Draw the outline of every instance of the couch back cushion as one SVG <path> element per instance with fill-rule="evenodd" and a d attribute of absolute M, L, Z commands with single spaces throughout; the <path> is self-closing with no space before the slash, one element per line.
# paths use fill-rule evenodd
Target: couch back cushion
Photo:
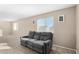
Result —
<path fill-rule="evenodd" d="M 29 34 L 29 38 L 32 38 L 33 40 L 35 32 L 34 31 L 30 31 Z"/>
<path fill-rule="evenodd" d="M 33 39 L 38 40 L 40 39 L 40 33 L 39 32 L 35 32 L 34 37 Z"/>
<path fill-rule="evenodd" d="M 53 35 L 52 34 L 51 32 L 41 32 L 40 39 L 41 40 L 45 40 L 43 41 L 48 40 L 52 40 Z"/>

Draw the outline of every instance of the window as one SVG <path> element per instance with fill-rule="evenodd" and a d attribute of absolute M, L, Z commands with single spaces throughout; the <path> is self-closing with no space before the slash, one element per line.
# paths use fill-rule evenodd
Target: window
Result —
<path fill-rule="evenodd" d="M 47 17 L 49 18 L 45 18 L 39 19 L 37 21 L 37 31 L 43 32 L 47 31 L 51 30 L 49 29 L 54 27 L 54 19 L 51 17 Z"/>

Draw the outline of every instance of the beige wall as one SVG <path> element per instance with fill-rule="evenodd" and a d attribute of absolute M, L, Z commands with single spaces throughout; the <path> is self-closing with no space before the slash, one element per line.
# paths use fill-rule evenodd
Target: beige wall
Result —
<path fill-rule="evenodd" d="M 29 34 L 27 33 L 32 30 L 32 31 L 35 30 L 36 32 L 36 24 L 33 24 L 33 20 L 37 20 L 37 19 L 45 17 L 43 18 L 45 18 L 49 16 L 54 17 L 55 24 L 54 28 L 54 32 L 53 43 L 58 45 L 70 48 L 75 49 L 76 47 L 75 48 L 76 44 L 75 46 L 76 42 L 75 43 L 76 39 L 76 28 L 75 30 L 76 26 L 76 7 L 70 7 L 72 8 L 68 8 L 56 11 L 43 14 L 31 17 L 22 19 L 20 21 L 16 21 L 17 24 L 18 22 L 19 27 L 18 31 L 14 32 L 15 33 L 20 36 L 25 35 Z M 58 16 L 60 15 L 64 15 L 64 22 L 58 22 Z M 53 29 L 50 30 L 53 32 Z"/>
<path fill-rule="evenodd" d="M 14 23 L 18 23 L 18 31 L 14 31 L 15 35 L 17 34 L 18 36 L 27 35 L 28 35 L 29 30 L 30 31 L 32 31 L 36 30 L 36 25 L 32 23 L 32 19 L 28 19 L 30 20 L 25 20 L 16 22 Z"/>
<path fill-rule="evenodd" d="M 54 39 L 55 44 L 63 46 L 70 48 L 71 48 L 75 49 L 76 47 L 76 11 L 75 7 L 70 8 L 66 9 L 65 9 L 55 12 L 53 16 L 54 16 L 55 20 L 55 26 Z M 63 15 L 64 13 L 64 22 L 60 23 L 62 22 L 58 22 L 58 15 Z"/>
<path fill-rule="evenodd" d="M 7 40 L 4 40 L 5 37 L 12 34 L 12 27 L 11 22 L 1 21 L 0 22 L 0 28 L 3 32 L 3 36 L 0 36 L 0 42 L 5 42 Z"/>
<path fill-rule="evenodd" d="M 76 36 L 77 34 L 76 38 L 77 36 L 76 45 L 77 53 L 79 53 L 79 5 L 77 5 L 77 10 L 76 8 L 77 12 L 76 10 L 77 19 L 76 24 L 77 22 L 76 26 L 77 24 L 76 29 Z"/>

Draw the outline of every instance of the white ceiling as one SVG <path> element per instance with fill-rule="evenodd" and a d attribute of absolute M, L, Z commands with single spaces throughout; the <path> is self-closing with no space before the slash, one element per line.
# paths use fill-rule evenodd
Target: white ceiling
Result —
<path fill-rule="evenodd" d="M 71 4 L 28 4 L 30 5 L 26 4 L 20 4 L 22 5 L 19 4 L 15 5 L 17 4 L 12 5 L 8 4 L 7 5 L 3 4 L 5 5 L 0 5 L 0 21 L 15 21 L 19 19 L 24 17 L 28 17 L 41 14 L 43 13 L 47 13 L 48 12 L 57 10 L 70 7 L 75 5 Z"/>

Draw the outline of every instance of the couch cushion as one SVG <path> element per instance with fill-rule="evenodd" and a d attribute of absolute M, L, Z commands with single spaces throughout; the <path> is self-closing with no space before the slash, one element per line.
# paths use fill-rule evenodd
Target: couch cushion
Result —
<path fill-rule="evenodd" d="M 29 38 L 32 38 L 33 39 L 35 32 L 34 31 L 30 31 L 29 34 Z"/>
<path fill-rule="evenodd" d="M 28 41 L 29 42 L 41 45 L 43 45 L 44 41 L 32 39 L 22 39 Z"/>
<path fill-rule="evenodd" d="M 52 39 L 52 33 L 48 32 L 42 32 L 40 38 L 40 40 L 45 40 L 43 41 L 48 40 Z"/>
<path fill-rule="evenodd" d="M 22 40 L 26 42 L 27 45 L 32 45 L 32 47 L 36 47 L 40 49 L 42 49 L 43 44 L 44 42 L 40 40 L 31 39 L 27 39 L 23 38 Z"/>
<path fill-rule="evenodd" d="M 34 35 L 34 38 L 32 39 L 39 40 L 40 38 L 40 33 L 36 32 Z"/>
<path fill-rule="evenodd" d="M 49 37 L 45 36 L 40 36 L 40 40 L 44 40 L 44 41 L 49 39 Z"/>
<path fill-rule="evenodd" d="M 42 45 L 42 47 L 44 42 L 40 40 L 36 40 L 31 42 L 38 45 Z"/>
<path fill-rule="evenodd" d="M 41 32 L 41 35 L 46 36 L 52 36 L 52 33 L 50 32 Z"/>
<path fill-rule="evenodd" d="M 28 41 L 28 42 L 32 44 L 33 47 L 38 47 L 39 49 L 43 48 L 41 47 L 45 45 L 43 44 L 46 43 L 50 42 L 50 40 L 43 41 L 41 40 L 37 40 L 31 39 L 26 41 Z"/>

